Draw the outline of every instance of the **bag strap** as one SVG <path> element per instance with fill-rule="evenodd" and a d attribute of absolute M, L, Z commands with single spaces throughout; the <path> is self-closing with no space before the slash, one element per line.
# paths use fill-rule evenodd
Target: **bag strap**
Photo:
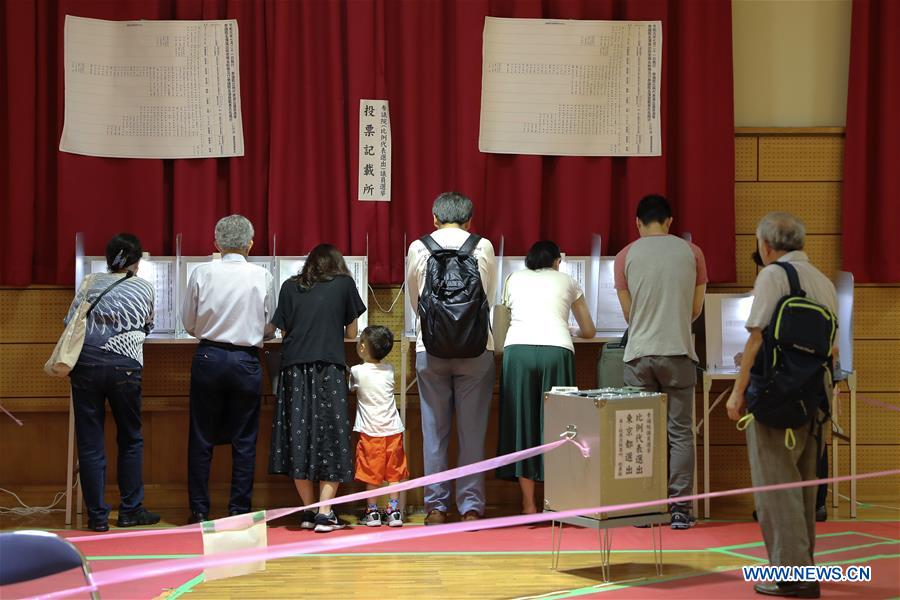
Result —
<path fill-rule="evenodd" d="M 474 251 L 478 244 L 482 238 L 475 234 L 470 234 L 466 241 L 464 243 L 459 249 L 458 252 L 459 256 L 463 257 L 471 255 Z"/>
<path fill-rule="evenodd" d="M 88 317 L 99 302 L 103 297 L 115 287 L 126 280 L 135 275 L 132 271 L 128 271 L 124 277 L 116 281 L 106 288 L 95 300 L 91 302 L 91 306 L 86 313 L 84 317 Z"/>
<path fill-rule="evenodd" d="M 797 271 L 794 266 L 787 262 L 777 262 L 772 263 L 784 269 L 786 273 L 790 288 L 790 295 L 804 297 L 806 296 L 806 292 L 801 288 Z"/>
<path fill-rule="evenodd" d="M 444 249 L 439 245 L 436 242 L 429 234 L 421 236 L 420 240 L 425 246 L 431 255 Z"/>

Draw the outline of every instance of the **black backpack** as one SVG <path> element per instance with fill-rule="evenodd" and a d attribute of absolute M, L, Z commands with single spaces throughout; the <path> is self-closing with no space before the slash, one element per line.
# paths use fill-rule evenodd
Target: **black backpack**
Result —
<path fill-rule="evenodd" d="M 420 297 L 418 307 L 423 342 L 428 353 L 439 358 L 473 358 L 485 353 L 489 328 L 489 304 L 482 284 L 477 260 L 473 252 L 481 238 L 472 233 L 459 249 L 445 249 L 438 245 L 429 234 L 419 239 L 431 253 L 427 263 L 424 288 Z"/>
<path fill-rule="evenodd" d="M 805 291 L 801 288 L 795 266 L 785 262 L 774 262 L 786 271 L 791 291 L 779 300 L 769 324 L 763 331 L 763 345 L 756 357 L 750 376 L 750 383 L 746 392 L 748 410 L 756 421 L 775 428 L 790 429 L 813 423 L 818 409 L 822 409 L 827 418 L 831 414 L 825 384 L 825 372 L 831 373 L 832 352 L 838 320 L 831 310 L 807 298 Z"/>

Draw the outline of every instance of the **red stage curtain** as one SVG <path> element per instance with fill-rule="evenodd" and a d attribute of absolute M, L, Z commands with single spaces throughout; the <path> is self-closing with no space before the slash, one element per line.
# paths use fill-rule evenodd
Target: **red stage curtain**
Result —
<path fill-rule="evenodd" d="M 674 203 L 677 231 L 689 231 L 705 250 L 712 280 L 734 280 L 733 119 L 730 3 L 715 0 L 323 0 L 255 2 L 243 0 L 15 0 L 0 7 L 3 97 L 0 148 L 3 168 L 0 284 L 71 283 L 74 232 L 85 231 L 88 254 L 101 254 L 106 240 L 117 231 L 134 231 L 152 254 L 173 254 L 175 234 L 184 233 L 184 254 L 207 254 L 212 251 L 212 227 L 218 218 L 233 211 L 247 215 L 257 227 L 256 254 L 270 253 L 275 234 L 278 254 L 302 254 L 321 241 L 333 242 L 346 254 L 370 253 L 370 277 L 375 283 L 400 282 L 406 243 L 431 229 L 430 203 L 439 192 L 452 189 L 468 194 L 476 204 L 475 229 L 495 241 L 504 234 L 507 254 L 523 254 L 537 238 L 554 238 L 570 256 L 590 252 L 590 233 L 601 233 L 606 253 L 615 252 L 636 236 L 633 218 L 635 204 L 644 193 L 665 193 Z M 601 158 L 486 155 L 478 151 L 483 18 L 489 16 L 537 18 L 663 20 L 664 32 L 662 92 L 663 156 L 656 158 Z M 241 92 L 246 156 L 232 159 L 140 160 L 95 158 L 57 152 L 63 121 L 63 24 L 65 14 L 107 19 L 238 19 L 240 39 Z M 390 99 L 393 131 L 393 203 L 356 202 L 358 99 Z"/>
<path fill-rule="evenodd" d="M 900 166 L 900 12 L 900 3 L 893 0 L 854 0 L 852 15 L 851 46 L 847 108 L 842 215 L 843 268 L 853 273 L 857 283 L 875 283 L 900 282 L 900 178 L 897 171 Z"/>

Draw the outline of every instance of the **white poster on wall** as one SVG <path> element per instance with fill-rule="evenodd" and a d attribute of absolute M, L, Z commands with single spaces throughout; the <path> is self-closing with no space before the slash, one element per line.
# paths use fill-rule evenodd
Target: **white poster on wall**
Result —
<path fill-rule="evenodd" d="M 202 21 L 110 21 L 67 16 L 65 23 L 65 93 L 64 126 L 59 151 L 93 156 L 135 158 L 196 158 L 242 156 L 244 152 L 240 98 L 238 28 L 236 20 Z"/>
<path fill-rule="evenodd" d="M 639 409 L 635 410 L 615 410 L 616 420 L 616 427 L 615 440 L 616 447 L 615 466 L 615 479 L 624 479 L 652 477 L 653 463 L 653 409 Z"/>
<path fill-rule="evenodd" d="M 363 201 L 391 201 L 391 133 L 388 100 L 378 100 L 360 99 L 360 109 L 358 200 Z"/>
<path fill-rule="evenodd" d="M 577 156 L 659 156 L 661 152 L 660 117 L 660 95 L 662 55 L 662 23 L 658 21 L 608 21 L 486 18 L 483 33 L 482 92 L 479 148 L 482 152 L 516 154 Z"/>

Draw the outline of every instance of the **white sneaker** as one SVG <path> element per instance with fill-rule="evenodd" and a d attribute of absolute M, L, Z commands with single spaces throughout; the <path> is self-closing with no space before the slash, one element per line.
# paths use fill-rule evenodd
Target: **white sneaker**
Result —
<path fill-rule="evenodd" d="M 386 515 L 389 527 L 401 527 L 403 524 L 402 513 L 399 511 L 394 511 L 387 515 Z"/>
<path fill-rule="evenodd" d="M 363 519 L 363 523 L 368 527 L 378 527 L 382 525 L 382 521 L 380 513 L 376 510 L 373 510 L 366 513 Z"/>

